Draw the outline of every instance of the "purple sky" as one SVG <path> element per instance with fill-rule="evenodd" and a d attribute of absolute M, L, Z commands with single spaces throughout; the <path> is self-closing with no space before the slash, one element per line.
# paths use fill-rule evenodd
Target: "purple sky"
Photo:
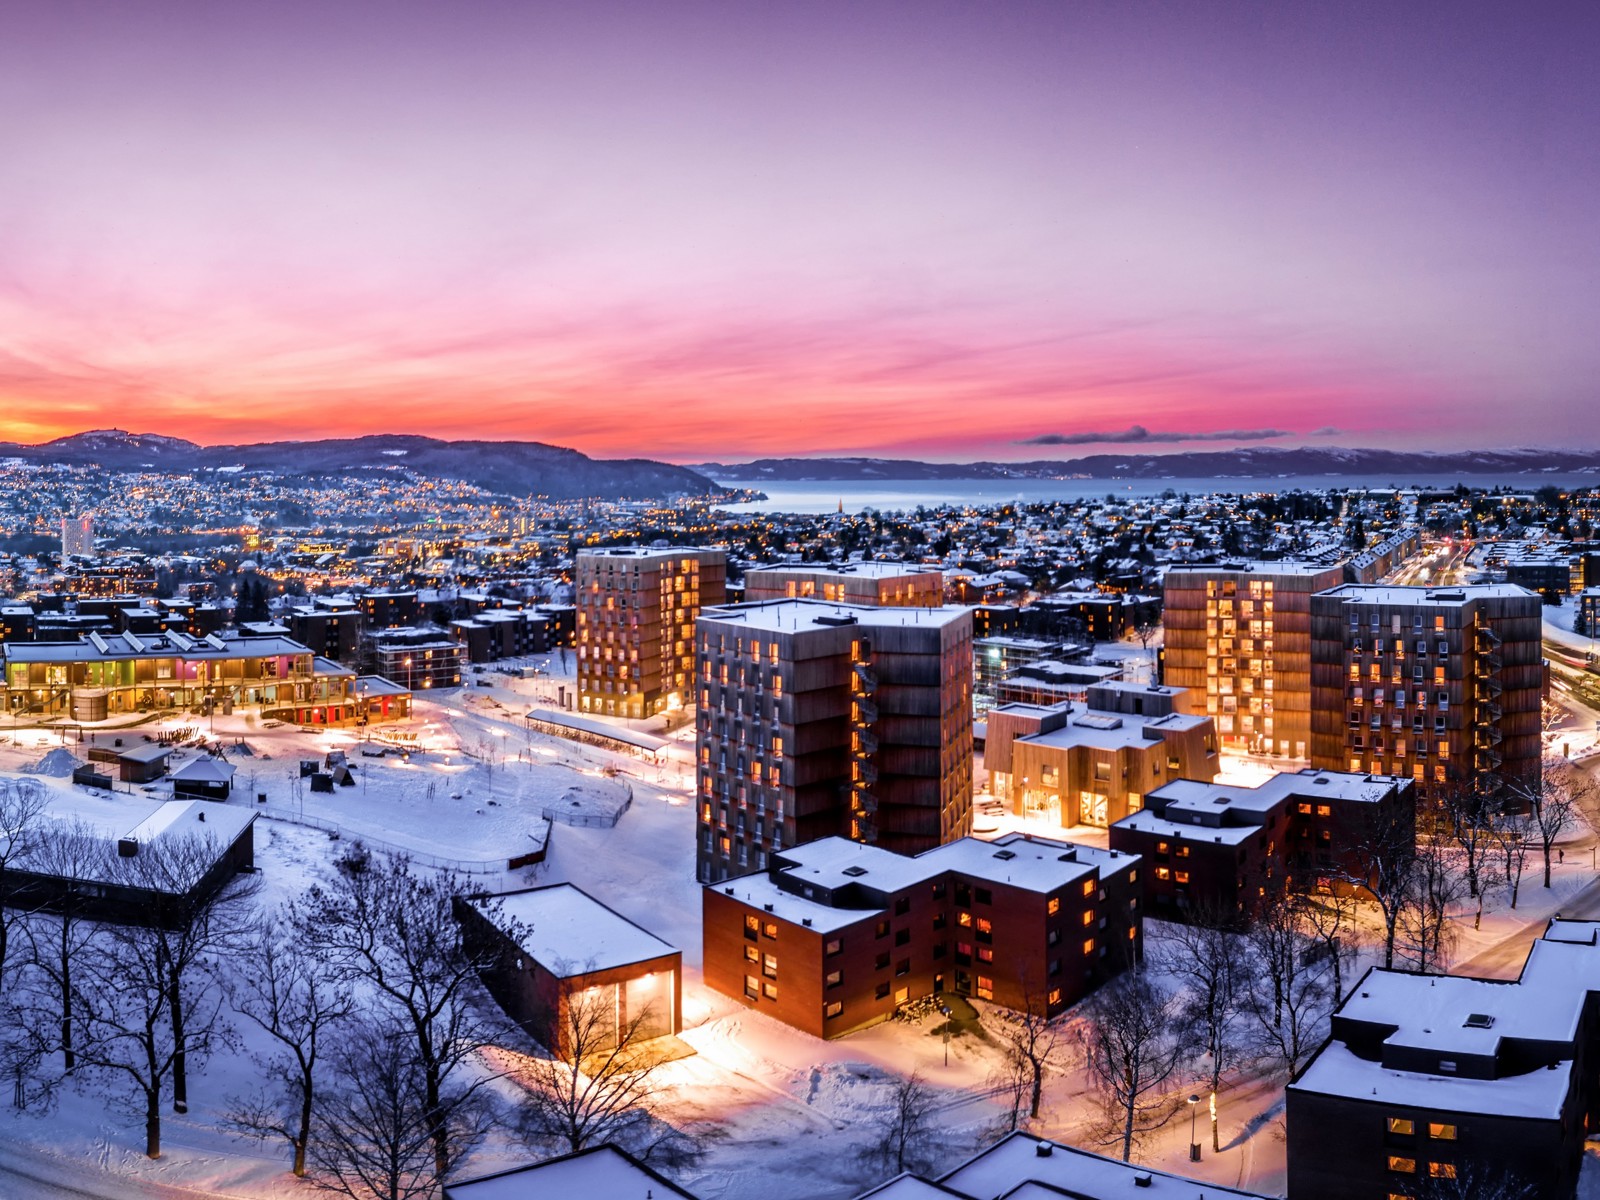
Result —
<path fill-rule="evenodd" d="M 108 424 L 220 441 L 381 431 L 524 438 L 681 460 L 795 452 L 1010 458 L 1094 453 L 1114 437 L 1160 451 L 1257 441 L 1414 447 L 1599 444 L 1600 3 L 1296 3 L 754 0 L 720 3 L 348 2 L 0 3 L 0 438 L 29 441 Z"/>

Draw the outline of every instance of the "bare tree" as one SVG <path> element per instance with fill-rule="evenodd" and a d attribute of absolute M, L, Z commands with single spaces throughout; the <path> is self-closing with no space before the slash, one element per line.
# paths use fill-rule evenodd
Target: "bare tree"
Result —
<path fill-rule="evenodd" d="M 1223 914 L 1193 912 L 1189 924 L 1166 924 L 1160 934 L 1158 953 L 1168 972 L 1182 984 L 1181 1013 L 1186 1038 L 1192 1048 L 1209 1061 L 1203 1072 L 1211 1095 L 1210 1115 L 1213 1151 L 1221 1150 L 1216 1100 L 1224 1074 L 1236 1065 L 1236 1059 L 1243 1049 L 1243 1040 L 1238 1036 L 1245 982 L 1241 975 L 1243 948 L 1241 937 L 1220 927 L 1226 922 Z M 1282 908 L 1280 900 L 1270 907 Z"/>
<path fill-rule="evenodd" d="M 1405 956 L 1419 972 L 1443 970 L 1452 944 L 1453 929 L 1450 923 L 1450 908 L 1467 893 L 1467 881 L 1459 864 L 1455 861 L 1449 848 L 1438 841 L 1429 841 L 1419 846 L 1413 865 L 1410 882 L 1400 913 L 1400 932 Z"/>
<path fill-rule="evenodd" d="M 10 966 L 13 935 L 23 917 L 26 905 L 5 903 L 14 887 L 13 868 L 22 865 L 43 837 L 43 813 L 46 803 L 44 789 L 34 780 L 0 779 L 0 994 L 4 994 L 4 983 Z"/>
<path fill-rule="evenodd" d="M 533 1058 L 514 1075 L 530 1092 L 521 1123 L 524 1134 L 531 1139 L 553 1139 L 572 1151 L 620 1137 L 647 1122 L 654 1073 L 660 1061 L 647 1047 L 660 1022 L 649 1006 L 620 1019 L 610 989 L 575 991 L 565 998 L 557 1019 L 556 1045 L 547 1048 L 545 1056 Z"/>
<path fill-rule="evenodd" d="M 933 1131 L 932 1125 L 935 1097 L 933 1090 L 916 1071 L 909 1076 L 896 1079 L 890 1088 L 890 1103 L 874 1127 L 875 1138 L 868 1145 L 867 1156 L 897 1174 L 924 1166 Z"/>
<path fill-rule="evenodd" d="M 1529 843 L 1533 835 L 1533 821 L 1530 813 L 1507 808 L 1497 816 L 1495 824 L 1495 843 L 1499 853 L 1501 875 L 1508 887 L 1510 907 L 1514 910 L 1517 906 L 1521 882 L 1526 866 Z"/>
<path fill-rule="evenodd" d="M 1416 853 L 1415 817 L 1396 808 L 1375 817 L 1356 839 L 1357 853 L 1352 857 L 1365 868 L 1341 875 L 1343 881 L 1369 895 L 1378 906 L 1384 924 L 1384 966 L 1393 968 L 1398 924 L 1402 910 L 1411 891 Z"/>
<path fill-rule="evenodd" d="M 1314 940 L 1294 921 L 1281 926 L 1279 934 L 1266 944 L 1267 952 L 1280 955 L 1275 996 L 1255 987 L 1244 989 L 1245 1005 L 1253 1017 L 1262 1058 L 1290 1077 L 1306 1062 L 1325 1036 L 1326 1024 L 1335 1003 L 1331 985 L 1331 962 L 1337 955 L 1323 948 L 1328 944 Z M 1252 947 L 1261 954 L 1262 942 Z"/>
<path fill-rule="evenodd" d="M 1538 842 L 1542 853 L 1544 866 L 1543 887 L 1551 888 L 1552 862 L 1555 842 L 1571 827 L 1577 817 L 1580 805 L 1589 795 L 1590 787 L 1562 760 L 1552 760 L 1543 764 L 1540 771 L 1512 784 L 1515 794 L 1526 802 L 1531 819 L 1530 832 Z"/>
<path fill-rule="evenodd" d="M 1120 1143 L 1122 1160 L 1129 1161 L 1135 1144 L 1170 1117 L 1171 1106 L 1165 1103 L 1164 1090 L 1184 1056 L 1184 1042 L 1180 1035 L 1182 1016 L 1179 998 L 1164 992 L 1143 969 L 1129 971 L 1099 989 L 1084 1006 L 1083 1041 L 1090 1080 L 1100 1099 L 1105 1119 L 1102 1129 L 1103 1145 Z"/>
<path fill-rule="evenodd" d="M 1004 1043 L 1008 1066 L 1004 1069 L 1007 1075 L 1018 1075 L 1024 1081 L 1027 1111 L 1030 1119 L 1038 1119 L 1041 1110 L 1043 1085 L 1048 1074 L 1056 1068 L 1064 1042 L 1063 1025 L 1049 1018 L 1046 994 L 1034 989 L 1029 981 L 1023 980 L 1023 1007 L 1010 1012 L 998 1031 Z"/>
<path fill-rule="evenodd" d="M 427 1067 L 417 1058 L 413 1034 L 403 1019 L 391 1016 L 356 1023 L 334 1049 L 332 1086 L 319 1090 L 309 1154 L 319 1185 L 358 1200 L 417 1200 L 436 1196 L 443 1178 L 458 1163 L 462 1149 L 474 1143 L 485 1127 L 482 1107 L 470 1101 L 445 1104 L 447 1157 L 441 1166 L 435 1154 L 441 1106 L 430 1094 Z"/>
<path fill-rule="evenodd" d="M 1353 964 L 1361 946 L 1362 929 L 1355 919 L 1357 904 L 1354 892 L 1331 887 L 1320 891 L 1294 894 L 1291 898 L 1300 927 L 1313 942 L 1313 954 L 1326 958 L 1330 968 L 1329 985 L 1335 1007 L 1342 999 L 1345 966 Z"/>
<path fill-rule="evenodd" d="M 295 934 L 299 924 L 290 910 L 260 923 L 241 948 L 241 960 L 249 966 L 231 977 L 229 991 L 234 1010 L 258 1026 L 275 1043 L 272 1052 L 252 1057 L 268 1084 L 252 1095 L 232 1101 L 228 1122 L 253 1137 L 283 1137 L 292 1149 L 294 1175 L 304 1176 L 327 1037 L 354 1013 L 354 1002 L 347 982 L 327 977 L 325 965 L 303 951 Z"/>
<path fill-rule="evenodd" d="M 179 1057 L 186 1054 L 203 1060 L 223 1033 L 219 989 L 209 986 L 195 987 L 184 999 L 186 1018 L 182 1036 L 175 1032 L 172 1020 L 172 983 L 162 934 L 148 927 L 99 925 L 82 958 L 88 985 L 78 989 L 77 1002 L 83 1033 L 78 1054 L 80 1063 L 131 1083 L 146 1125 L 146 1155 L 154 1160 L 161 1154 L 161 1102 Z"/>
<path fill-rule="evenodd" d="M 302 914 L 300 936 L 307 949 L 327 961 L 337 978 L 364 981 L 373 991 L 377 1002 L 407 1030 L 431 1115 L 436 1174 L 443 1178 L 453 1157 L 449 1094 L 462 1104 L 490 1082 L 481 1074 L 458 1090 L 449 1086 L 498 1030 L 482 1017 L 473 1003 L 480 990 L 478 972 L 493 965 L 493 953 L 473 954 L 464 942 L 452 906 L 468 889 L 452 876 L 415 874 L 407 858 L 374 855 L 360 870 L 341 870 L 330 884 L 311 887 Z"/>
<path fill-rule="evenodd" d="M 53 1010 L 46 1018 L 54 1027 L 53 1049 L 61 1052 L 66 1073 L 74 1072 L 77 1062 L 76 1012 L 80 993 L 78 966 L 94 936 L 94 925 L 84 917 L 91 899 L 111 870 L 107 845 L 90 826 L 80 821 L 59 823 L 42 831 L 28 858 L 29 868 L 51 882 L 27 899 L 32 907 L 49 911 L 32 913 L 27 926 L 31 945 L 31 959 L 45 976 L 54 999 Z"/>
<path fill-rule="evenodd" d="M 186 1023 L 191 999 L 206 1001 L 214 980 L 207 960 L 227 951 L 244 936 L 253 916 L 248 904 L 259 889 L 257 876 L 237 875 L 219 886 L 212 877 L 228 848 L 215 837 L 197 834 L 153 839 L 132 856 L 114 858 L 116 882 L 157 896 L 154 922 L 150 930 L 166 972 L 170 1021 L 176 1046 L 172 1069 L 174 1112 L 188 1112 Z"/>
<path fill-rule="evenodd" d="M 1495 820 L 1504 805 L 1501 793 L 1474 779 L 1447 785 L 1439 795 L 1438 817 L 1439 833 L 1459 849 L 1462 856 L 1468 894 L 1476 899 L 1482 889 L 1479 876 L 1494 845 Z"/>

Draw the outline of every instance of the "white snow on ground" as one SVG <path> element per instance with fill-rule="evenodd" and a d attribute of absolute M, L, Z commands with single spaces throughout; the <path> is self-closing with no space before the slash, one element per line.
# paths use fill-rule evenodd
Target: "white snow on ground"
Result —
<path fill-rule="evenodd" d="M 419 705 L 418 728 L 428 749 L 410 757 L 363 758 L 353 734 L 264 727 L 248 713 L 216 719 L 216 737 L 226 745 L 243 738 L 255 753 L 234 756 L 238 802 L 268 793 L 268 811 L 335 821 L 346 832 L 450 859 L 477 860 L 520 854 L 545 808 L 578 790 L 603 811 L 631 787 L 635 801 L 614 827 L 555 826 L 545 866 L 479 877 L 491 888 L 568 880 L 684 952 L 684 1040 L 697 1053 L 662 1068 L 664 1115 L 669 1121 L 713 1135 L 708 1156 L 682 1182 L 707 1200 L 850 1197 L 877 1179 L 858 1154 L 872 1142 L 894 1078 L 918 1069 L 939 1092 L 940 1165 L 949 1165 L 996 1132 L 1002 1111 L 988 1081 L 1000 1062 L 999 1046 L 979 1035 L 958 1036 L 947 1049 L 932 1025 L 891 1022 L 830 1043 L 812 1039 L 703 986 L 699 887 L 693 878 L 692 731 L 679 729 L 665 766 L 525 732 L 519 716 L 534 704 L 554 700 L 552 680 L 491 678 L 492 685 L 439 694 Z M 254 1078 L 248 1037 L 239 1050 L 217 1055 L 194 1079 L 192 1112 L 167 1119 L 162 1160 L 144 1160 L 140 1119 L 106 1104 L 104 1084 L 66 1089 L 51 1113 L 0 1111 L 0 1190 L 20 1145 L 32 1145 L 79 1183 L 101 1167 L 135 1183 L 109 1183 L 103 1195 L 163 1194 L 137 1191 L 146 1181 L 232 1197 L 290 1197 L 316 1194 L 287 1175 L 279 1147 L 243 1142 L 221 1131 L 220 1110 L 227 1096 Z M 1188 1163 L 1187 1110 L 1183 1108 L 1137 1155 L 1158 1168 L 1269 1194 L 1282 1192 L 1285 1175 L 1281 1082 L 1245 1077 L 1225 1088 L 1219 1100 L 1223 1152 L 1206 1150 L 1201 1164 Z M 1579 833 L 1547 893 L 1532 860 L 1515 914 L 1497 891 L 1488 896 L 1482 930 L 1473 931 L 1468 907 L 1453 960 L 1462 963 L 1504 937 L 1536 926 L 1592 879 L 1587 830 Z M 257 852 L 267 904 L 290 898 L 328 870 L 340 846 L 325 831 L 271 818 L 257 823 Z M 1077 1065 L 1048 1081 L 1038 1133 L 1087 1147 L 1087 1081 Z M 130 788 L 112 796 L 91 794 L 61 778 L 34 776 L 71 811 L 115 824 L 163 793 Z M 343 748 L 355 770 L 356 786 L 315 794 L 299 780 L 298 763 Z M 0 769 L 18 771 L 63 742 L 56 731 L 0 733 Z M 475 1174 L 528 1160 L 528 1153 L 496 1136 L 464 1169 Z M 1257 781 L 1270 769 L 1249 759 L 1224 762 L 1228 780 Z M 1103 844 L 1103 830 L 1038 828 L 1034 832 Z M 127 742 L 163 727 L 153 723 L 115 732 Z M 1370 944 L 1351 980 L 1375 958 Z M 998 1029 L 1002 1016 L 990 1013 L 985 1026 Z M 1199 1089 L 1184 1079 L 1175 1094 Z M 660 722 L 632 726 L 661 732 Z"/>

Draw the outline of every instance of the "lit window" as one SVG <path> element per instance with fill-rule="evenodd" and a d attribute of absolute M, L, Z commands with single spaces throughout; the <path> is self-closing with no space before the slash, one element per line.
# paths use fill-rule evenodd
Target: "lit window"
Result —
<path fill-rule="evenodd" d="M 1416 1159 L 1395 1155 L 1389 1155 L 1387 1161 L 1389 1171 L 1410 1174 L 1416 1172 Z"/>
<path fill-rule="evenodd" d="M 1436 1123 L 1430 1122 L 1428 1126 L 1429 1137 L 1433 1139 L 1453 1141 L 1458 1137 L 1455 1124 Z"/>
<path fill-rule="evenodd" d="M 1406 1136 L 1414 1135 L 1415 1125 L 1411 1119 L 1391 1117 L 1386 1120 L 1387 1133 Z"/>
<path fill-rule="evenodd" d="M 1456 1167 L 1453 1163 L 1431 1162 L 1428 1165 L 1430 1177 L 1441 1179 L 1456 1179 Z"/>

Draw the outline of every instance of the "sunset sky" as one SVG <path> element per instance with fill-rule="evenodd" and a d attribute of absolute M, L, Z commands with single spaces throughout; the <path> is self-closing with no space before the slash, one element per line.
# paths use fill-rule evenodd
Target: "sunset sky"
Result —
<path fill-rule="evenodd" d="M 1065 457 L 1134 444 L 1156 452 L 1240 444 L 1439 447 L 1600 444 L 1600 3 L 995 0 L 437 0 L 0 1 L 0 439 L 28 442 L 108 425 L 214 443 L 387 432 L 542 440 L 586 451 L 692 461 L 792 454 L 902 455 L 936 459 Z"/>

